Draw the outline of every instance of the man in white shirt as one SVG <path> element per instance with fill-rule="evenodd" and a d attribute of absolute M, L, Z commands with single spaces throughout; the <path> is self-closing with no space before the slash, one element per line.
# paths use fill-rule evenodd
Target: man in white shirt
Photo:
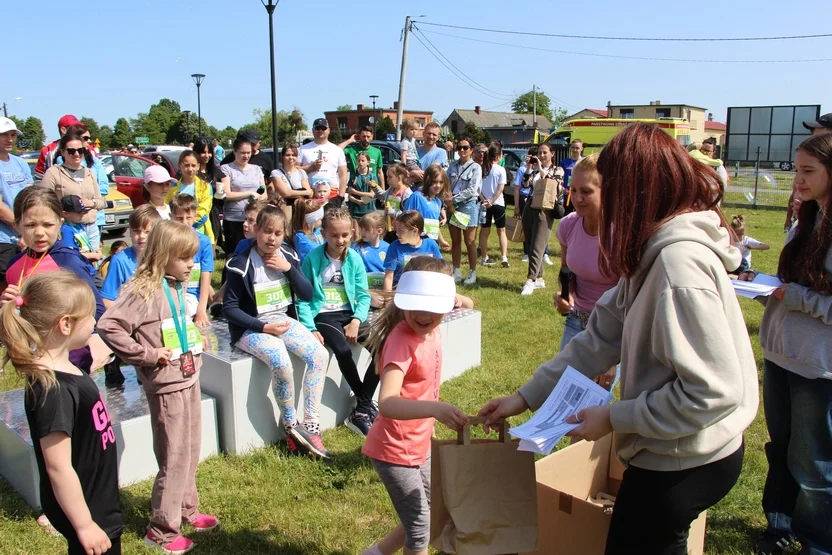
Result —
<path fill-rule="evenodd" d="M 325 181 L 330 185 L 330 198 L 338 197 L 344 198 L 346 194 L 348 175 L 346 159 L 344 152 L 338 145 L 331 143 L 328 139 L 330 131 L 326 118 L 319 118 L 314 121 L 313 126 L 314 141 L 300 147 L 297 162 L 301 169 L 307 172 L 310 185 L 314 188 L 318 182 Z"/>

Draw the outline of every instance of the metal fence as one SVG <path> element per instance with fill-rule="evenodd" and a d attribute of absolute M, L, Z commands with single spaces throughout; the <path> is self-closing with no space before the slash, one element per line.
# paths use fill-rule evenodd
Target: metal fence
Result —
<path fill-rule="evenodd" d="M 723 203 L 728 206 L 759 208 L 787 208 L 795 173 L 792 168 L 793 152 L 764 151 L 758 147 L 755 153 L 750 153 L 751 161 L 726 161 L 725 166 L 729 180 L 726 187 Z"/>

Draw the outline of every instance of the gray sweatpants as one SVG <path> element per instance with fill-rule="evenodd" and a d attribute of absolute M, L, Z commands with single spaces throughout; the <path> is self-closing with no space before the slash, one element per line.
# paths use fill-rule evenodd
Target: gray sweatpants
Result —
<path fill-rule="evenodd" d="M 412 467 L 397 465 L 373 459 L 371 461 L 390 497 L 391 501 L 406 532 L 405 547 L 412 551 L 421 551 L 427 549 L 430 541 L 430 497 L 431 475 L 431 459 L 430 454 L 423 465 Z"/>

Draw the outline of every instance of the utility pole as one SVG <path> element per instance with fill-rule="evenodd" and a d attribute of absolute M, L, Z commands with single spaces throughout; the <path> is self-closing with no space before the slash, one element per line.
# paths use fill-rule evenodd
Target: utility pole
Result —
<path fill-rule="evenodd" d="M 403 33 L 403 49 L 398 100 L 396 131 L 396 139 L 400 142 L 402 133 L 401 126 L 403 115 L 403 104 L 405 87 L 409 36 L 412 24 L 410 16 L 407 16 Z"/>
<path fill-rule="evenodd" d="M 4 101 L 3 106 L 4 117 L 8 117 L 7 106 L 7 105 Z"/>
<path fill-rule="evenodd" d="M 536 125 L 536 104 L 537 106 L 536 99 L 536 85 L 533 84 L 533 125 L 537 126 Z"/>

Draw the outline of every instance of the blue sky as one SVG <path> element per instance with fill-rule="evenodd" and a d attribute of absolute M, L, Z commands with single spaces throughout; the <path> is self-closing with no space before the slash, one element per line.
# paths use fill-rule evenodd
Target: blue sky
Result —
<path fill-rule="evenodd" d="M 253 120 L 252 109 L 270 107 L 267 13 L 258 0 L 154 0 L 69 2 L 5 0 L 0 10 L 4 20 L 14 22 L 18 38 L 3 60 L 0 100 L 8 103 L 11 115 L 41 117 L 48 136 L 55 139 L 57 119 L 64 113 L 93 117 L 101 124 L 113 125 L 119 116 L 134 117 L 165 96 L 179 102 L 183 109 L 197 110 L 196 88 L 189 75 L 198 72 L 208 75 L 202 87 L 202 116 L 215 127 L 239 126 Z M 728 105 L 822 104 L 822 112 L 832 111 L 832 62 L 773 64 L 668 62 L 601 57 L 609 55 L 707 60 L 815 59 L 832 57 L 832 39 L 729 43 L 633 43 L 489 34 L 423 25 L 425 36 L 454 64 L 488 91 L 476 91 L 454 77 L 411 36 L 405 108 L 432 110 L 440 122 L 455 108 L 509 110 L 510 96 L 539 86 L 570 112 L 580 108 L 661 100 L 664 104 L 686 103 L 707 108 L 723 122 Z M 827 32 L 828 0 L 757 1 L 739 0 L 711 4 L 642 0 L 635 2 L 600 1 L 587 5 L 538 1 L 539 10 L 503 0 L 395 2 L 372 0 L 362 2 L 281 0 L 275 14 L 278 109 L 300 107 L 308 122 L 340 104 L 372 104 L 368 96 L 377 93 L 379 106 L 390 107 L 397 97 L 401 56 L 400 34 L 406 15 L 425 15 L 428 22 L 506 30 L 587 35 L 705 37 L 817 34 Z M 484 41 L 478 42 L 440 35 L 435 32 Z M 572 54 L 532 50 L 528 48 L 568 51 Z"/>

